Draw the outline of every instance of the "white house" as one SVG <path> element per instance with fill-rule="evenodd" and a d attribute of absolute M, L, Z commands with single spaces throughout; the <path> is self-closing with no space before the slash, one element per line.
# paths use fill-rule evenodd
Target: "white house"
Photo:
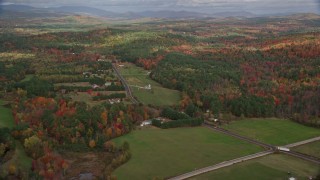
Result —
<path fill-rule="evenodd" d="M 148 86 L 147 84 L 144 88 L 144 89 L 151 90 L 152 89 L 150 83 Z"/>
<path fill-rule="evenodd" d="M 113 83 L 111 82 L 106 82 L 105 85 L 106 87 L 111 85 Z"/>
<path fill-rule="evenodd" d="M 143 121 L 140 126 L 142 127 L 148 125 L 152 125 L 152 120 L 145 120 L 147 121 Z"/>

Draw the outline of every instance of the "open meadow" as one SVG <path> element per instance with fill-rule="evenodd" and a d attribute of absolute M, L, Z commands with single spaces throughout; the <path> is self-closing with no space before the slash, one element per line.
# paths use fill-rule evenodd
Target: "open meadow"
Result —
<path fill-rule="evenodd" d="M 151 179 L 155 177 L 163 178 L 173 176 L 191 171 L 195 169 L 201 168 L 221 162 L 261 151 L 263 150 L 259 147 L 215 132 L 209 129 L 201 127 L 196 128 L 183 128 L 163 130 L 157 129 L 151 129 L 137 130 L 125 136 L 113 140 L 116 144 L 120 144 L 126 141 L 129 143 L 132 156 L 129 162 L 119 167 L 114 173 L 120 180 L 130 179 L 134 180 L 145 179 Z"/>
<path fill-rule="evenodd" d="M 225 125 L 224 124 L 223 128 L 247 137 L 255 139 L 262 142 L 274 145 L 285 145 L 301 141 L 319 136 L 320 136 L 320 130 L 315 128 L 308 127 L 288 120 L 268 118 L 266 119 L 248 119 L 239 121 L 235 121 Z"/>
<path fill-rule="evenodd" d="M 5 127 L 10 128 L 14 127 L 14 123 L 12 114 L 10 109 L 7 108 L 3 106 L 5 103 L 5 102 L 0 100 L 0 128 L 4 128 Z"/>
<path fill-rule="evenodd" d="M 179 91 L 168 89 L 163 87 L 158 83 L 151 79 L 148 75 L 149 72 L 133 64 L 127 63 L 125 63 L 124 67 L 119 68 L 120 71 L 122 75 L 127 81 L 131 88 L 133 92 L 134 96 L 136 96 L 139 101 L 145 104 L 149 104 L 161 106 L 175 105 L 179 103 L 181 94 Z M 149 85 L 150 83 L 152 90 L 144 89 L 144 87 Z"/>

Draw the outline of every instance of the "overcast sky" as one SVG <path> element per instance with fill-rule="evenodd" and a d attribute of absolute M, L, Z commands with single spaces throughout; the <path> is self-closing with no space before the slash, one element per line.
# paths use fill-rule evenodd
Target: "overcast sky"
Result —
<path fill-rule="evenodd" d="M 320 13 L 320 0 L 0 0 L 0 2 L 5 3 L 21 3 L 30 5 L 35 6 L 40 6 L 44 7 L 49 6 L 74 5 L 87 6 L 95 7 L 111 11 L 120 11 L 122 12 L 131 11 L 164 10 L 185 10 L 201 12 L 211 13 L 231 11 L 247 11 L 258 14 L 276 13 L 297 12 L 309 12 Z"/>

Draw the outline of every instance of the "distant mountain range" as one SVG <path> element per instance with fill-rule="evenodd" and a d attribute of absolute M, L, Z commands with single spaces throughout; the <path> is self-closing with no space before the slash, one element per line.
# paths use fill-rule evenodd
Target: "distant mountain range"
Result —
<path fill-rule="evenodd" d="M 148 18 L 146 17 L 153 18 L 197 18 L 218 17 L 239 17 L 237 16 L 246 17 L 252 17 L 257 16 L 251 13 L 243 11 L 235 12 L 228 12 L 208 14 L 204 13 L 200 13 L 188 11 L 150 11 L 136 12 L 118 13 L 107 11 L 101 9 L 89 7 L 81 6 L 64 6 L 58 7 L 42 8 L 38 8 L 25 5 L 12 4 L 8 5 L 1 5 L 1 9 L 0 16 L 4 15 L 8 13 L 16 12 L 23 13 L 31 13 L 35 15 L 37 14 L 41 17 L 45 12 L 47 15 L 62 14 L 84 14 L 94 16 L 106 17 L 111 18 L 126 18 L 130 19 L 139 18 Z"/>
<path fill-rule="evenodd" d="M 207 13 L 202 13 L 187 11 L 171 11 L 167 10 L 161 11 L 152 11 L 136 12 L 118 13 L 107 11 L 101 9 L 83 6 L 67 6 L 44 8 L 38 8 L 25 5 L 11 4 L 9 5 L 0 5 L 0 16 L 6 17 L 17 16 L 25 17 L 34 16 L 44 17 L 51 16 L 59 16 L 67 14 L 75 14 L 95 16 L 101 17 L 112 18 L 130 19 L 145 18 L 149 18 L 186 19 L 195 18 L 193 19 L 202 18 L 210 18 L 233 17 L 244 17 L 248 18 L 255 17 L 259 16 L 249 12 L 244 11 L 232 12 L 222 12 L 209 14 Z"/>

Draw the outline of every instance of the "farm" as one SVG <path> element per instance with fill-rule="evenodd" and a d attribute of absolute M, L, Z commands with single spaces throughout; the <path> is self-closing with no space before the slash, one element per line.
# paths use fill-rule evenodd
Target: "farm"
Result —
<path fill-rule="evenodd" d="M 134 96 L 136 96 L 138 100 L 145 104 L 149 104 L 159 106 L 166 106 L 177 105 L 179 102 L 181 97 L 181 93 L 178 91 L 165 88 L 158 83 L 154 81 L 149 77 L 148 76 L 149 71 L 147 71 L 142 68 L 138 67 L 133 64 L 128 63 L 124 63 L 124 67 L 120 68 L 120 71 L 122 75 L 126 79 L 130 86 L 133 91 Z M 151 85 L 151 89 L 147 89 L 144 87 L 149 85 L 149 84 Z"/>
<path fill-rule="evenodd" d="M 132 153 L 132 159 L 127 163 L 120 167 L 115 171 L 115 175 L 120 179 L 142 179 L 163 178 L 181 174 L 196 169 L 253 153 L 262 151 L 262 148 L 238 140 L 212 131 L 206 128 L 199 127 L 197 128 L 182 128 L 165 130 L 155 129 L 136 130 L 125 136 L 113 140 L 116 144 L 120 144 L 126 141 L 130 144 L 130 148 Z"/>

